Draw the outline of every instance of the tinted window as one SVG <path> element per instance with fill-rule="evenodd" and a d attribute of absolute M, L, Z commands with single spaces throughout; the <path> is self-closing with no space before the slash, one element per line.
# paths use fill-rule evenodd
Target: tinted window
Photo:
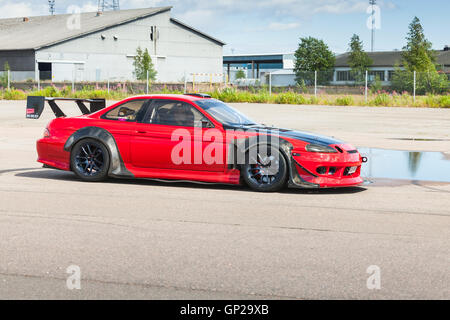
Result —
<path fill-rule="evenodd" d="M 164 101 L 160 100 L 154 102 L 151 116 L 149 122 L 155 124 L 170 125 L 175 126 L 198 127 L 202 127 L 202 120 L 208 120 L 205 116 L 195 108 L 189 104 L 184 102 L 168 100 Z"/>
<path fill-rule="evenodd" d="M 235 125 L 254 124 L 256 123 L 248 118 L 243 114 L 231 107 L 221 101 L 214 99 L 202 99 L 194 101 L 196 104 L 216 119 L 223 124 L 230 125 Z"/>
<path fill-rule="evenodd" d="M 104 116 L 105 119 L 124 121 L 136 121 L 137 118 L 142 110 L 143 104 L 148 100 L 131 100 L 120 105 L 106 113 Z"/>

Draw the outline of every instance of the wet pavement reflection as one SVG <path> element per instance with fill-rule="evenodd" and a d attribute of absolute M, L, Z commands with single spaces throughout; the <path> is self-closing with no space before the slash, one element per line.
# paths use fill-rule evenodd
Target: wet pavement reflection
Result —
<path fill-rule="evenodd" d="M 362 164 L 361 176 L 365 178 L 376 178 L 399 179 L 444 182 L 450 182 L 450 154 L 441 152 L 422 152 L 394 150 L 371 148 L 357 148 L 362 156 L 368 157 L 368 162 Z"/>

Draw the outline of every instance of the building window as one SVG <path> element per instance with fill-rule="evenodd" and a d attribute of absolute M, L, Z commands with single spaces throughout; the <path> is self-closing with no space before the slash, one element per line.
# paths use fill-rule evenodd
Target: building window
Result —
<path fill-rule="evenodd" d="M 354 81 L 354 78 L 350 71 L 337 71 L 337 81 Z"/>
<path fill-rule="evenodd" d="M 393 70 L 389 70 L 388 73 L 388 81 L 392 81 L 395 71 Z"/>
<path fill-rule="evenodd" d="M 385 71 L 383 70 L 381 71 L 369 71 L 369 80 L 371 81 L 375 81 L 377 78 L 382 81 L 385 81 Z"/>

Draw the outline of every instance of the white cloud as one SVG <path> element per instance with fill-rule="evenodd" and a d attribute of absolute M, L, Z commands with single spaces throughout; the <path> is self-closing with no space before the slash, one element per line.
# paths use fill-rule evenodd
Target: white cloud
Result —
<path fill-rule="evenodd" d="M 169 1 L 161 0 L 122 0 L 121 2 L 120 0 L 120 5 L 126 7 L 124 6 L 129 6 L 133 8 L 143 8 L 154 7 L 163 6 Z"/>
<path fill-rule="evenodd" d="M 177 18 L 184 22 L 196 22 L 197 25 L 206 25 L 214 22 L 215 16 L 216 15 L 213 11 L 209 10 L 201 9 L 196 9 L 194 10 L 189 10 L 180 14 L 177 15 Z"/>
<path fill-rule="evenodd" d="M 279 31 L 293 29 L 297 28 L 300 24 L 298 23 L 292 22 L 294 23 L 287 23 L 271 22 L 268 27 L 270 30 Z"/>
<path fill-rule="evenodd" d="M 83 4 L 83 6 L 81 8 L 81 12 L 96 12 L 98 9 L 98 5 L 96 5 L 90 2 Z"/>
<path fill-rule="evenodd" d="M 25 17 L 33 15 L 33 12 L 31 4 L 27 2 L 12 2 L 0 1 L 0 18 L 22 17 Z"/>

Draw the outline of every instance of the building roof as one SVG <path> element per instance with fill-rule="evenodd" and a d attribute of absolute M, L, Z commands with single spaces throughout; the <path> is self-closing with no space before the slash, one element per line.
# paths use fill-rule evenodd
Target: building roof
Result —
<path fill-rule="evenodd" d="M 72 14 L 67 14 L 0 19 L 0 51 L 11 50 L 25 50 L 33 49 L 35 50 L 53 45 L 116 26 L 161 13 L 171 10 L 172 6 L 161 7 L 138 9 L 111 11 L 106 11 L 99 15 L 95 12 L 80 13 L 80 29 L 70 29 L 67 27 L 68 19 Z M 183 24 L 183 26 L 191 31 L 222 45 L 225 44 L 220 41 L 205 34 L 195 29 Z M 172 22 L 182 24 L 177 20 L 171 19 Z"/>
<path fill-rule="evenodd" d="M 176 24 L 197 34 L 214 42 L 222 46 L 226 44 L 226 43 L 202 32 L 184 23 L 177 19 L 173 18 L 170 19 L 171 22 Z"/>
<path fill-rule="evenodd" d="M 275 55 L 279 56 L 290 55 L 294 55 L 295 53 L 296 52 L 283 53 L 277 52 L 273 52 L 275 53 L 255 53 L 239 54 L 235 54 L 223 55 L 226 57 L 240 57 L 259 56 L 271 56 Z"/>
<path fill-rule="evenodd" d="M 248 63 L 256 62 L 254 63 L 282 63 L 283 61 L 283 55 L 281 54 L 268 54 L 266 55 L 231 55 L 223 56 L 223 63 L 231 63 L 235 64 Z"/>
<path fill-rule="evenodd" d="M 401 57 L 402 51 L 382 51 L 378 52 L 367 52 L 368 56 L 374 61 L 371 67 L 392 67 L 397 64 L 401 65 L 402 55 Z M 450 51 L 440 50 L 442 51 L 435 51 L 438 64 L 445 65 L 450 65 Z M 336 56 L 335 67 L 349 67 L 348 60 L 349 52 Z"/>

